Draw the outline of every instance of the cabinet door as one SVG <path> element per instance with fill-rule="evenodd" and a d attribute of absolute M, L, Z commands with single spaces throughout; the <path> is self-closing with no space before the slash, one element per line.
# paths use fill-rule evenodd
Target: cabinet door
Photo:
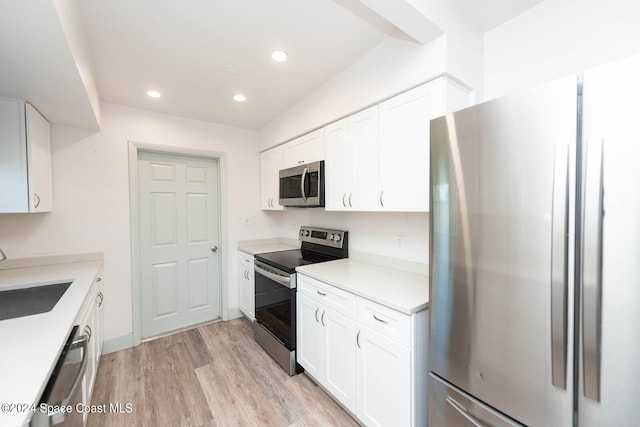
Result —
<path fill-rule="evenodd" d="M 349 210 L 348 203 L 349 194 L 352 190 L 353 184 L 354 145 L 352 139 L 348 138 L 348 117 L 325 127 L 325 210 L 337 211 L 342 210 Z"/>
<path fill-rule="evenodd" d="M 378 210 L 378 106 L 374 106 L 325 127 L 325 160 L 326 210 L 373 211 Z"/>
<path fill-rule="evenodd" d="M 324 160 L 324 129 L 319 129 L 288 142 L 283 145 L 284 153 L 284 169 L 302 164 L 322 160 Z"/>
<path fill-rule="evenodd" d="M 239 292 L 239 308 L 252 322 L 255 318 L 255 302 L 254 298 L 255 284 L 254 271 L 251 264 L 253 262 L 252 257 L 239 252 L 239 258 L 242 258 L 239 262 L 238 276 Z"/>
<path fill-rule="evenodd" d="M 352 142 L 354 152 L 351 173 L 352 188 L 347 198 L 347 202 L 350 210 L 365 211 L 378 211 L 379 169 L 379 110 L 378 106 L 373 106 L 349 117 L 349 138 Z"/>
<path fill-rule="evenodd" d="M 429 120 L 444 113 L 443 88 L 443 79 L 440 78 L 390 99 L 379 105 L 380 132 L 379 147 L 379 166 L 380 192 L 378 196 L 381 211 L 428 211 L 429 193 Z"/>
<path fill-rule="evenodd" d="M 260 153 L 261 181 L 261 209 L 266 210 L 283 210 L 283 208 L 279 203 L 279 172 L 283 167 L 283 151 L 282 147 L 276 147 Z"/>
<path fill-rule="evenodd" d="M 356 408 L 356 342 L 355 321 L 330 309 L 325 308 L 320 316 L 320 320 L 326 332 L 326 347 L 325 376 L 323 384 L 330 393 L 349 410 L 355 414 Z"/>
<path fill-rule="evenodd" d="M 28 172 L 29 176 L 29 212 L 50 212 L 52 208 L 51 171 L 50 125 L 30 104 L 26 104 L 26 119 L 27 127 L 26 131 L 27 141 L 27 152 L 29 168 Z"/>
<path fill-rule="evenodd" d="M 24 105 L 21 101 L 10 99 L 0 98 L 0 170 L 2 174 L 2 189 L 0 193 L 0 212 L 28 212 L 28 179 L 27 168 Z"/>
<path fill-rule="evenodd" d="M 305 370 L 310 375 L 320 382 L 324 376 L 325 344 L 325 329 L 322 325 L 320 319 L 322 312 L 320 305 L 315 301 L 306 295 L 299 293 L 297 295 L 297 322 L 296 326 L 297 330 L 297 361 Z"/>
<path fill-rule="evenodd" d="M 239 264 L 238 271 L 238 287 L 239 307 L 240 311 L 247 316 L 249 316 L 248 297 L 247 295 L 249 286 L 248 281 L 248 270 L 243 264 Z"/>
<path fill-rule="evenodd" d="M 357 356 L 357 416 L 362 423 L 369 426 L 389 426 L 398 427 L 411 425 L 411 375 L 410 350 L 393 341 L 360 325 L 356 341 L 358 345 Z"/>
<path fill-rule="evenodd" d="M 94 333 L 95 337 L 94 345 L 95 349 L 96 372 L 98 367 L 103 348 L 104 336 L 104 289 L 102 275 L 101 271 L 96 279 L 97 285 L 96 304 L 95 331 Z"/>

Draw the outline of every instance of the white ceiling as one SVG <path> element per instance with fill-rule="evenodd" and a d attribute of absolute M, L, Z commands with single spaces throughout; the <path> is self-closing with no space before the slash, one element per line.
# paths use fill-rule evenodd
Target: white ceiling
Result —
<path fill-rule="evenodd" d="M 63 3 L 71 4 L 77 10 L 98 95 L 101 101 L 141 108 L 257 130 L 337 74 L 394 31 L 396 27 L 373 13 L 354 13 L 357 2 L 360 6 L 373 0 L 24 0 L 12 2 L 0 19 L 0 95 L 28 99 L 52 122 L 90 127 L 96 127 L 98 120 L 91 120 L 91 106 L 86 94 L 79 93 L 87 85 L 78 62 L 65 42 L 69 43 L 69 33 L 56 18 L 56 9 Z M 493 28 L 543 0 L 441 0 L 481 32 Z M 290 54 L 286 63 L 276 63 L 269 57 L 273 49 L 284 49 Z M 160 90 L 162 98 L 153 100 L 144 94 L 149 89 Z M 232 100 L 233 95 L 240 92 L 246 95 L 247 101 L 241 104 Z M 382 0 L 388 2 L 409 0 Z"/>

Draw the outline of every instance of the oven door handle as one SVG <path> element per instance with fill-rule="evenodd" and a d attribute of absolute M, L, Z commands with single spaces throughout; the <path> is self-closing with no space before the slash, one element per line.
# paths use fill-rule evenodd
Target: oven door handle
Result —
<path fill-rule="evenodd" d="M 266 269 L 267 265 L 259 261 L 255 260 L 254 263 L 256 273 L 264 276 L 290 289 L 295 288 L 295 285 L 292 286 L 291 280 L 289 276 L 285 276 L 279 275 L 270 271 Z"/>

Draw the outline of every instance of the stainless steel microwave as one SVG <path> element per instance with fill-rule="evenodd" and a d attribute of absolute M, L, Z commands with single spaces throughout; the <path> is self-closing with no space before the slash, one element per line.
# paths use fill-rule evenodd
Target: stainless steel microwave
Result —
<path fill-rule="evenodd" d="M 282 206 L 299 207 L 324 207 L 325 204 L 324 199 L 325 194 L 324 183 L 324 161 L 318 161 L 284 169 L 279 171 L 279 202 Z"/>

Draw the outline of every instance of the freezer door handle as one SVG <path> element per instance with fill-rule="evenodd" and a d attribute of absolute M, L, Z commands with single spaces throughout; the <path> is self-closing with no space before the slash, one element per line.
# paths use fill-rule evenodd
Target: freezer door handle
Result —
<path fill-rule="evenodd" d="M 465 407 L 450 396 L 447 396 L 446 401 L 449 404 L 460 414 L 475 427 L 483 427 L 485 426 L 471 414 Z"/>
<path fill-rule="evenodd" d="M 552 372 L 552 383 L 555 387 L 566 389 L 568 339 L 568 316 L 567 312 L 568 302 L 567 298 L 568 286 L 568 216 L 569 208 L 569 145 L 556 145 L 555 149 L 552 211 L 551 281 L 551 350 Z"/>
<path fill-rule="evenodd" d="M 585 170 L 584 213 L 583 228 L 582 291 L 582 343 L 584 396 L 595 401 L 600 401 L 601 350 L 602 280 L 602 236 L 604 211 L 603 206 L 603 169 L 604 147 L 602 138 L 590 138 L 588 142 Z"/>

